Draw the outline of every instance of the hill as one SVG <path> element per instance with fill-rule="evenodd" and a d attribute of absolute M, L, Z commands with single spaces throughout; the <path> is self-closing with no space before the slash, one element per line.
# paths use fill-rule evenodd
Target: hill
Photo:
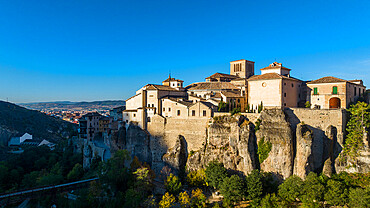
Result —
<path fill-rule="evenodd" d="M 32 134 L 35 138 L 42 139 L 46 139 L 53 142 L 58 142 L 60 139 L 72 136 L 72 134 L 76 132 L 77 128 L 77 125 L 47 115 L 35 110 L 30 110 L 20 106 L 7 102 L 0 101 L 0 144 L 6 145 L 7 141 L 10 137 L 19 135 L 20 134 L 28 133 Z"/>

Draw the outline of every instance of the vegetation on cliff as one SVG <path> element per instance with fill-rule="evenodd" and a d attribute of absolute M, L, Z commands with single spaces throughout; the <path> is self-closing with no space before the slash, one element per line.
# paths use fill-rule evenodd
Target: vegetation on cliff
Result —
<path fill-rule="evenodd" d="M 362 150 L 364 146 L 364 136 L 368 134 L 367 130 L 370 126 L 370 105 L 364 102 L 358 102 L 352 106 L 347 110 L 350 114 L 350 119 L 347 124 L 347 128 L 346 129 L 348 133 L 345 142 L 344 148 L 341 154 L 342 159 L 346 156 L 350 158 L 350 159 L 354 161 L 359 154 L 359 150 Z"/>

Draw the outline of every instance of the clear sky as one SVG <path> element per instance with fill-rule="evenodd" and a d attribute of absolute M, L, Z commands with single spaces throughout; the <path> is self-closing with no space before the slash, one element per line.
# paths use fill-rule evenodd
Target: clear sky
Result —
<path fill-rule="evenodd" d="M 330 1 L 276 1 L 238 1 L 168 0 L 102 1 L 88 0 L 84 1 L 70 0 L 57 1 L 9 0 L 0 0 L 0 100 L 8 100 L 12 102 L 59 101 L 85 101 L 115 99 L 126 99 L 133 95 L 137 89 L 148 83 L 158 83 L 167 78 L 170 70 L 172 76 L 185 81 L 185 85 L 199 81 L 216 72 L 229 73 L 229 61 L 244 59 L 255 61 L 255 73 L 260 74 L 260 69 L 275 61 L 282 62 L 285 67 L 292 68 L 292 76 L 305 80 L 316 79 L 325 76 L 334 76 L 345 79 L 363 79 L 366 85 L 370 86 L 370 1 Z"/>

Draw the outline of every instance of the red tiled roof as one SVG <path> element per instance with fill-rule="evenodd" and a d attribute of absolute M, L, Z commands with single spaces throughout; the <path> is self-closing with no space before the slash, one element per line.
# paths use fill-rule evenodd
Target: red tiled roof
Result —
<path fill-rule="evenodd" d="M 249 78 L 248 81 L 262 80 L 277 79 L 288 79 L 297 81 L 301 81 L 301 80 L 291 77 L 289 77 L 277 74 L 278 73 L 265 73 L 267 74 L 259 75 L 255 75 Z"/>
<path fill-rule="evenodd" d="M 312 84 L 327 83 L 334 83 L 343 82 L 347 82 L 347 80 L 345 80 L 338 78 L 330 76 L 326 77 L 324 77 L 319 79 L 308 82 L 307 84 Z"/>
<path fill-rule="evenodd" d="M 206 79 L 213 78 L 219 78 L 223 77 L 233 79 L 240 78 L 237 76 L 228 74 L 220 73 L 216 73 L 212 75 L 206 78 Z"/>
<path fill-rule="evenodd" d="M 164 85 L 148 84 L 146 86 L 145 84 L 146 90 L 155 90 L 170 91 L 179 91 L 175 88 L 174 88 Z"/>
<path fill-rule="evenodd" d="M 239 88 L 229 82 L 202 82 L 198 83 L 194 83 L 186 87 L 186 89 L 191 91 L 192 90 L 228 90 L 226 89 L 233 90 L 239 90 Z"/>
<path fill-rule="evenodd" d="M 162 82 L 176 81 L 181 82 L 185 82 L 183 80 L 172 78 L 170 77 L 168 78 Z"/>

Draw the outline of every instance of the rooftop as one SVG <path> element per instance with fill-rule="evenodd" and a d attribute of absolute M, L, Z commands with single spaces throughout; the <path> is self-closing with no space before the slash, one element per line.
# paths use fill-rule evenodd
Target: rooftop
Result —
<path fill-rule="evenodd" d="M 186 89 L 191 91 L 192 90 L 238 90 L 239 88 L 232 84 L 228 82 L 201 82 L 197 83 L 194 83 L 186 87 Z"/>
<path fill-rule="evenodd" d="M 267 67 L 260 69 L 261 70 L 276 69 L 282 69 L 290 71 L 292 69 L 287 68 L 282 66 L 282 63 L 274 62 Z"/>
<path fill-rule="evenodd" d="M 212 75 L 206 78 L 206 79 L 215 78 L 228 78 L 233 79 L 240 78 L 237 76 L 228 74 L 220 73 L 216 73 Z"/>
<path fill-rule="evenodd" d="M 306 84 L 312 84 L 327 83 L 334 83 L 343 82 L 347 82 L 349 81 L 338 78 L 330 76 L 326 76 L 328 77 L 325 77 L 315 80 L 309 82 Z"/>
<path fill-rule="evenodd" d="M 297 81 L 301 81 L 301 80 L 291 77 L 289 77 L 277 74 L 278 73 L 265 73 L 267 74 L 259 75 L 255 75 L 249 78 L 248 81 L 262 80 L 279 79 L 288 79 Z"/>
<path fill-rule="evenodd" d="M 143 87 L 147 90 L 155 90 L 170 91 L 180 91 L 175 88 L 169 87 L 171 86 L 161 85 L 152 84 L 148 84 Z"/>

